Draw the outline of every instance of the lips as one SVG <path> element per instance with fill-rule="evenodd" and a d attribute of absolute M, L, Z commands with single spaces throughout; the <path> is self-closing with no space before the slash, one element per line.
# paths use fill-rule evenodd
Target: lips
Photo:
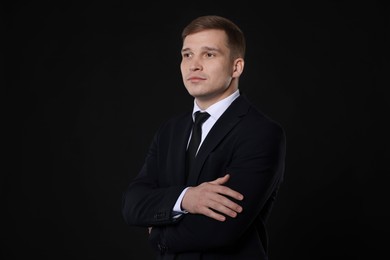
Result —
<path fill-rule="evenodd" d="M 187 80 L 193 82 L 197 82 L 201 81 L 206 80 L 206 78 L 201 76 L 191 76 L 187 78 Z"/>

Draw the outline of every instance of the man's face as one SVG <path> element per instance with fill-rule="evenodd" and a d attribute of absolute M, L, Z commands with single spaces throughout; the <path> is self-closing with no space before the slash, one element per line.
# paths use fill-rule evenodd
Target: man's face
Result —
<path fill-rule="evenodd" d="M 230 51 L 227 45 L 227 37 L 224 31 L 220 30 L 207 30 L 188 35 L 184 40 L 182 51 L 181 71 L 184 84 L 187 90 L 196 100 L 199 106 L 201 103 L 208 106 L 228 96 L 237 89 L 237 84 L 231 85 L 233 77 L 238 76 L 234 73 L 235 67 L 235 61 L 231 60 Z"/>

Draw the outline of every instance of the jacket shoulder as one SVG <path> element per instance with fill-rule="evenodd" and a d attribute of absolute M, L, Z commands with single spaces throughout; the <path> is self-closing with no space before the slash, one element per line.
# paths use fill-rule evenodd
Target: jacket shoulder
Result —
<path fill-rule="evenodd" d="M 278 133 L 284 134 L 284 129 L 280 122 L 279 122 L 268 115 L 261 110 L 257 107 L 249 100 L 244 96 L 243 98 L 243 102 L 247 103 L 248 107 L 247 113 L 242 122 L 245 127 L 254 128 L 259 128 L 263 130 L 263 131 L 268 129 L 268 130 L 273 132 Z"/>

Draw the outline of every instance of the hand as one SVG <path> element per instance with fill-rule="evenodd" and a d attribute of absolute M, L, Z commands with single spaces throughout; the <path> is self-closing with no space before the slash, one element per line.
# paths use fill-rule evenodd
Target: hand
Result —
<path fill-rule="evenodd" d="M 235 218 L 238 213 L 242 212 L 242 207 L 230 199 L 225 196 L 227 196 L 237 200 L 243 200 L 243 195 L 223 185 L 230 179 L 230 175 L 229 174 L 210 182 L 205 182 L 195 187 L 189 187 L 182 200 L 182 208 L 192 214 L 201 214 L 219 221 L 225 221 L 225 215 Z M 223 215 L 218 213 L 223 213 Z"/>

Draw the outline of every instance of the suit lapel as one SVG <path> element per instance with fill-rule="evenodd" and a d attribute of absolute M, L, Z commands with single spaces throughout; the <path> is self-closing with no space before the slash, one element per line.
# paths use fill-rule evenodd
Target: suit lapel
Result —
<path fill-rule="evenodd" d="M 248 111 L 250 105 L 249 104 L 244 97 L 241 96 L 236 99 L 222 115 L 217 121 L 210 131 L 199 149 L 195 164 L 193 170 L 189 176 L 187 184 L 191 186 L 196 185 L 198 180 L 201 169 L 207 157 L 210 153 L 225 137 L 231 130 L 242 118 Z"/>
<path fill-rule="evenodd" d="M 174 179 L 173 183 L 181 184 L 185 184 L 185 162 L 186 150 L 192 124 L 192 118 L 191 113 L 187 113 L 189 114 L 185 116 L 180 120 L 178 122 L 173 133 L 173 140 L 172 151 L 169 156 L 171 157 L 168 161 L 172 162 L 172 165 L 174 174 L 172 175 Z"/>

